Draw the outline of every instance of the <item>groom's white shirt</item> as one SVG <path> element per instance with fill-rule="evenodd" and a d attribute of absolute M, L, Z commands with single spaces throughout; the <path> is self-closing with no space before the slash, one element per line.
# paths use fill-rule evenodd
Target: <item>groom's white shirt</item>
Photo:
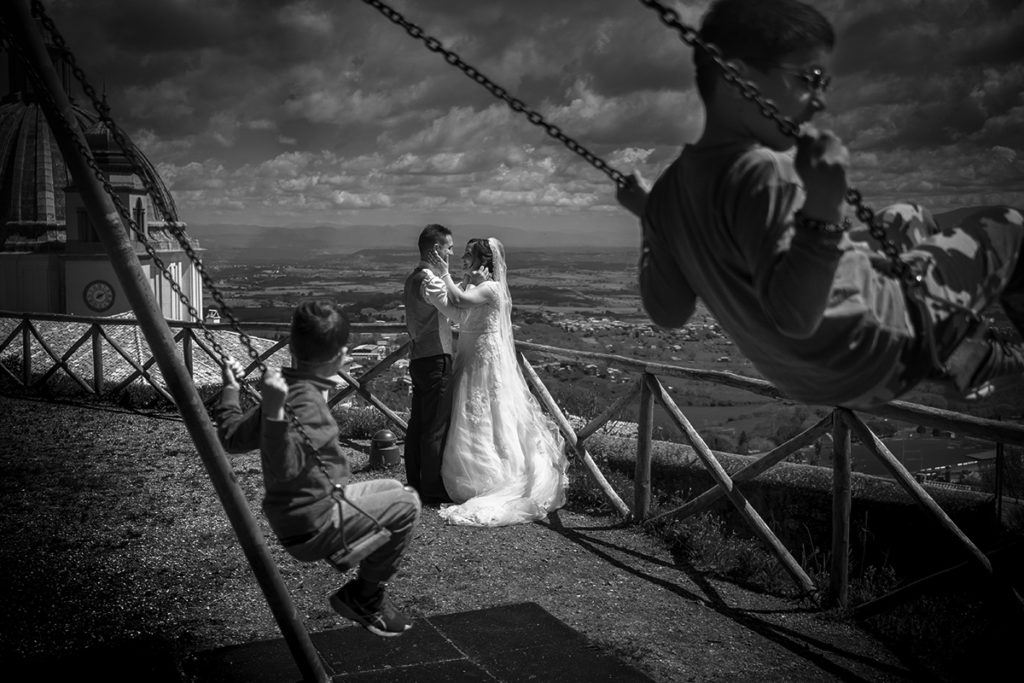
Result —
<path fill-rule="evenodd" d="M 451 303 L 448 294 L 447 286 L 444 281 L 429 269 L 425 268 L 427 274 L 422 283 L 422 293 L 425 300 L 431 303 L 448 318 L 451 323 L 457 324 L 460 320 L 461 310 Z"/>

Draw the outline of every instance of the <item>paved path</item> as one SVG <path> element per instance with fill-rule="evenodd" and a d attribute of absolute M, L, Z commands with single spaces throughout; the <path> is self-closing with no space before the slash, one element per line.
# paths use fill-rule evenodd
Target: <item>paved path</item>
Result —
<path fill-rule="evenodd" d="M 411 631 L 399 638 L 379 638 L 355 627 L 314 634 L 311 639 L 323 662 L 324 672 L 335 682 L 390 683 L 505 681 L 571 681 L 631 683 L 652 683 L 650 678 L 611 655 L 598 651 L 583 637 L 534 604 L 523 603 L 456 614 L 419 618 Z M 283 639 L 245 644 L 199 653 L 186 663 L 187 676 L 195 683 L 278 683 L 300 678 Z"/>

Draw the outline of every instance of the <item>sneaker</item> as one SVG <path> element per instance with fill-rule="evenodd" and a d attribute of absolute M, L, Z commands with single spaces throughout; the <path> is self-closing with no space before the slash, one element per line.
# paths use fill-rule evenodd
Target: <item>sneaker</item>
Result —
<path fill-rule="evenodd" d="M 954 382 L 962 394 L 970 401 L 990 396 L 995 391 L 1000 379 L 1024 374 L 1024 343 L 1006 340 L 996 335 L 990 335 L 985 339 L 970 338 L 965 340 L 960 344 L 947 361 L 947 367 Z"/>
<path fill-rule="evenodd" d="M 394 608 L 383 594 L 369 601 L 362 601 L 351 594 L 351 587 L 353 582 L 349 582 L 330 597 L 329 601 L 332 608 L 342 616 L 357 623 L 375 635 L 383 637 L 392 637 L 400 635 L 412 627 L 412 623 L 408 617 Z"/>

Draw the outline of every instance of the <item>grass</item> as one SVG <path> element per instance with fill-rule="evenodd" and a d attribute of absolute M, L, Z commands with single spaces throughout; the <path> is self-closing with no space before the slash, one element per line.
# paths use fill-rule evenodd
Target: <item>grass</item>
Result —
<path fill-rule="evenodd" d="M 993 594 L 986 577 L 970 575 L 958 584 L 934 587 L 923 594 L 861 621 L 862 625 L 909 660 L 921 663 L 924 670 L 941 680 L 967 680 L 973 678 L 980 658 L 999 660 L 1014 652 L 1024 631 L 1021 614 L 1001 596 Z M 701 571 L 751 589 L 798 600 L 801 596 L 793 581 L 777 559 L 752 537 L 731 531 L 721 514 L 703 513 L 681 521 L 668 520 L 649 525 L 648 531 L 663 539 L 680 559 Z M 849 605 L 856 606 L 887 595 L 912 577 L 901 576 L 892 565 L 855 566 L 852 562 L 849 571 Z M 831 574 L 831 552 L 810 545 L 802 547 L 798 560 L 821 590 L 828 586 Z M 852 611 L 835 608 L 826 611 L 835 618 L 852 619 Z M 1023 564 L 1018 560 L 1008 571 L 1012 571 L 1019 591 Z M 669 504 L 661 509 L 671 509 L 677 505 Z"/>
<path fill-rule="evenodd" d="M 856 621 L 851 609 L 821 608 L 828 618 L 858 623 L 906 659 L 919 665 L 923 678 L 946 681 L 975 680 L 979 669 L 1000 661 L 1016 661 L 1016 650 L 1024 633 L 1024 618 L 1003 595 L 993 595 L 988 578 L 968 572 L 953 580 L 934 584 L 921 594 L 875 615 Z M 705 512 L 683 520 L 665 518 L 643 526 L 645 532 L 666 543 L 679 564 L 685 564 L 707 576 L 720 578 L 749 589 L 808 604 L 776 557 L 744 529 L 739 529 L 719 512 Z M 848 594 L 851 608 L 875 600 L 919 577 L 907 575 L 888 563 L 859 565 L 850 560 Z M 809 536 L 808 542 L 790 550 L 820 589 L 826 589 L 830 583 L 832 557 L 829 549 L 817 546 Z M 1019 592 L 1024 591 L 1024 551 L 1019 547 L 1024 537 L 1024 529 L 1018 527 L 1011 534 L 1013 553 L 1008 552 L 996 569 L 1004 576 L 1011 577 Z M 597 487 L 587 480 L 577 483 L 571 498 L 590 511 L 601 512 L 610 509 Z M 655 478 L 653 515 L 679 507 L 693 492 L 659 489 Z M 632 478 L 605 462 L 604 470 L 614 488 L 628 501 L 632 490 Z M 604 447 L 593 445 L 594 453 L 604 452 Z"/>

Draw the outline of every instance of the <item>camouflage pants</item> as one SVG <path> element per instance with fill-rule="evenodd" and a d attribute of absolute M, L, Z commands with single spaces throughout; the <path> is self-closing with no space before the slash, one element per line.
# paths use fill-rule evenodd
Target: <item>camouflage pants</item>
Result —
<path fill-rule="evenodd" d="M 1020 210 L 1007 207 L 988 207 L 964 216 L 955 225 L 939 226 L 927 210 L 915 204 L 902 204 L 888 207 L 877 216 L 889 239 L 899 246 L 902 260 L 910 265 L 913 272 L 922 277 L 920 304 L 912 306 L 917 318 L 914 326 L 923 337 L 911 352 L 912 358 L 892 380 L 887 390 L 897 396 L 912 388 L 918 381 L 937 373 L 934 364 L 919 361 L 932 351 L 940 362 L 947 363 L 966 339 L 975 333 L 981 312 L 997 301 L 1020 334 L 1024 337 L 1024 260 L 1021 255 L 1024 248 L 1024 217 Z"/>

